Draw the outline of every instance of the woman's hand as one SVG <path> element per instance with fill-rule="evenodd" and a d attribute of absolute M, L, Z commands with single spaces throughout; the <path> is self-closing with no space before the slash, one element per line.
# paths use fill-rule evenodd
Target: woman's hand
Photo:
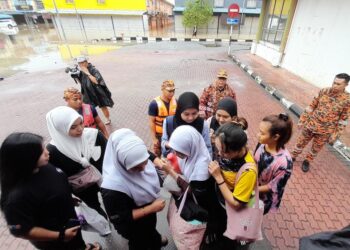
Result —
<path fill-rule="evenodd" d="M 73 239 L 77 234 L 80 228 L 80 226 L 74 226 L 76 227 L 69 228 L 65 230 L 65 234 L 64 241 L 67 242 Z"/>
<path fill-rule="evenodd" d="M 170 174 L 173 169 L 173 168 L 170 162 L 168 161 L 163 160 L 164 164 L 162 166 L 162 171 L 163 169 L 166 173 Z"/>
<path fill-rule="evenodd" d="M 213 176 L 217 183 L 218 182 L 222 182 L 223 180 L 223 178 L 221 172 L 220 167 L 217 161 L 213 161 L 209 163 L 209 168 L 208 166 L 209 173 Z"/>
<path fill-rule="evenodd" d="M 158 199 L 153 202 L 153 203 L 149 205 L 151 208 L 152 213 L 156 213 L 163 210 L 165 206 L 165 200 L 162 199 Z"/>
<path fill-rule="evenodd" d="M 158 157 L 156 157 L 153 162 L 154 164 L 158 169 L 163 170 L 167 172 L 168 167 L 169 163 L 164 159 L 162 159 Z"/>
<path fill-rule="evenodd" d="M 212 129 L 210 129 L 209 136 L 210 134 L 211 143 L 214 144 L 215 144 L 215 131 Z"/>

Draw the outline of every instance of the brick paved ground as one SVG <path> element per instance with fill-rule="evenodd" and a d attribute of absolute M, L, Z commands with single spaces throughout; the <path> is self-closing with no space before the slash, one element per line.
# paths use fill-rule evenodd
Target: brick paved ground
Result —
<path fill-rule="evenodd" d="M 125 47 L 117 51 L 91 58 L 93 62 L 101 71 L 113 95 L 116 105 L 111 111 L 112 125 L 109 129 L 113 130 L 123 127 L 128 127 L 135 130 L 149 145 L 150 139 L 147 122 L 147 105 L 152 98 L 159 93 L 160 82 L 165 79 L 174 79 L 178 88 L 176 95 L 189 90 L 199 93 L 215 78 L 216 73 L 219 68 L 226 68 L 229 73 L 229 81 L 237 92 L 238 99 L 239 115 L 245 117 L 249 123 L 248 135 L 250 148 L 254 148 L 257 142 L 256 136 L 259 122 L 265 115 L 282 112 L 284 108 L 274 99 L 266 93 L 239 68 L 231 62 L 227 56 L 227 47 L 206 47 L 196 43 L 178 43 L 163 42 L 137 45 Z M 300 170 L 300 161 L 296 162 L 291 179 L 287 186 L 280 212 L 266 216 L 264 220 L 264 233 L 274 249 L 297 249 L 299 237 L 321 231 L 338 229 L 348 224 L 350 220 L 350 202 L 347 190 L 350 190 L 350 171 L 336 154 L 325 148 L 316 160 L 307 175 Z M 49 72 L 28 74 L 18 74 L 1 82 L 0 87 L 0 105 L 2 113 L 2 122 L 0 126 L 0 142 L 8 134 L 13 131 L 32 131 L 48 137 L 45 121 L 45 113 L 55 106 L 63 104 L 62 92 L 65 87 L 74 85 L 73 81 L 62 70 Z M 0 243 L 1 249 L 32 249 L 29 245 L 23 241 L 15 239 L 9 235 L 1 216 L 0 221 Z M 295 142 L 295 133 L 289 147 Z"/>
<path fill-rule="evenodd" d="M 317 96 L 320 88 L 306 81 L 285 69 L 273 67 L 271 64 L 262 58 L 252 54 L 248 51 L 239 51 L 234 53 L 243 64 L 249 65 L 252 70 L 271 86 L 279 90 L 283 94 L 285 98 L 297 104 L 303 108 L 310 104 L 314 96 Z M 346 129 L 345 133 L 341 136 L 341 140 L 345 145 L 350 146 L 350 125 Z M 332 82 L 329 82 L 329 86 L 331 86 Z"/>

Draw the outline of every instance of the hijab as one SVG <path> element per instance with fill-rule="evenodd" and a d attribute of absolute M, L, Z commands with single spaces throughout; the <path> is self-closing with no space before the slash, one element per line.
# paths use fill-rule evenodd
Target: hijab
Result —
<path fill-rule="evenodd" d="M 221 99 L 218 104 L 217 110 L 223 110 L 227 112 L 231 117 L 236 116 L 237 116 L 237 105 L 235 100 L 231 97 L 226 97 L 222 99 Z"/>
<path fill-rule="evenodd" d="M 189 125 L 193 127 L 201 134 L 203 129 L 204 124 L 204 120 L 200 117 L 198 116 L 192 123 L 188 123 L 184 121 L 181 117 L 181 113 L 185 111 L 186 109 L 190 109 L 193 108 L 199 111 L 199 100 L 197 96 L 192 92 L 184 92 L 184 93 L 180 95 L 178 100 L 177 103 L 177 107 L 176 112 L 174 118 L 174 125 L 173 127 L 175 128 L 182 125 Z"/>
<path fill-rule="evenodd" d="M 130 129 L 123 128 L 115 131 L 110 136 L 107 145 L 104 158 L 103 167 L 103 181 L 101 187 L 125 193 L 131 198 L 132 198 L 137 206 L 142 206 L 152 202 L 159 197 L 160 186 L 156 170 L 153 164 L 148 160 L 149 154 L 143 141 Z M 129 171 L 148 159 L 145 171 L 137 172 Z"/>
<path fill-rule="evenodd" d="M 221 99 L 218 104 L 217 110 L 223 110 L 227 112 L 231 117 L 237 116 L 237 104 L 235 100 L 231 97 L 226 97 L 222 99 Z M 214 115 L 211 121 L 210 128 L 212 128 L 215 132 L 220 126 L 220 125 L 218 121 L 216 119 L 215 115 Z"/>
<path fill-rule="evenodd" d="M 98 130 L 91 128 L 84 128 L 82 136 L 78 137 L 73 137 L 69 135 L 70 129 L 74 122 L 79 118 L 83 121 L 82 116 L 78 114 L 75 110 L 69 107 L 65 106 L 60 106 L 53 109 L 47 113 L 46 118 L 48 130 L 51 137 L 50 144 L 54 145 L 60 152 L 69 158 L 76 162 L 80 163 L 83 167 L 87 167 L 91 165 L 89 161 L 91 158 L 96 161 L 100 158 L 101 154 L 101 146 L 95 146 Z"/>
<path fill-rule="evenodd" d="M 172 149 L 181 153 L 187 156 L 185 159 L 178 159 L 181 171 L 185 178 L 187 182 L 194 181 L 203 181 L 208 179 L 209 177 L 208 167 L 211 160 L 211 157 L 201 134 L 193 127 L 188 125 L 184 125 L 176 128 L 171 137 L 169 141 L 169 145 Z"/>

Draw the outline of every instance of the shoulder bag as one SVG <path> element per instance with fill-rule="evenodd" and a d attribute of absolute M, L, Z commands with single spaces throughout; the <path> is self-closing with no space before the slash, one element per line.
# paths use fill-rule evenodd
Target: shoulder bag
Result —
<path fill-rule="evenodd" d="M 255 189 L 255 193 L 250 199 L 246 206 L 238 210 L 234 209 L 231 205 L 226 202 L 227 224 L 227 228 L 223 235 L 230 239 L 235 240 L 251 242 L 258 240 L 262 240 L 261 225 L 262 227 L 263 213 L 264 207 L 263 202 L 259 200 L 258 182 L 256 179 Z M 237 174 L 236 178 L 235 183 L 237 183 L 243 171 L 247 171 L 249 169 L 254 169 L 254 164 L 247 164 L 243 165 Z"/>
<path fill-rule="evenodd" d="M 69 177 L 68 178 L 69 183 L 72 187 L 73 191 L 78 192 L 80 192 L 89 187 L 95 184 L 101 185 L 102 181 L 102 176 L 100 172 L 94 166 L 90 165 L 83 170 L 76 174 Z"/>

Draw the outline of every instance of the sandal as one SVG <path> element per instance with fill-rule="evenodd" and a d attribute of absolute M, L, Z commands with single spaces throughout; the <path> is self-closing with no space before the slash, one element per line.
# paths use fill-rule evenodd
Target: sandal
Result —
<path fill-rule="evenodd" d="M 105 123 L 105 125 L 110 125 L 111 123 L 111 119 L 108 119 Z"/>
<path fill-rule="evenodd" d="M 87 243 L 87 247 L 89 247 L 85 249 L 88 250 L 103 250 L 102 246 L 97 242 L 93 243 L 95 244 L 91 243 Z"/>

